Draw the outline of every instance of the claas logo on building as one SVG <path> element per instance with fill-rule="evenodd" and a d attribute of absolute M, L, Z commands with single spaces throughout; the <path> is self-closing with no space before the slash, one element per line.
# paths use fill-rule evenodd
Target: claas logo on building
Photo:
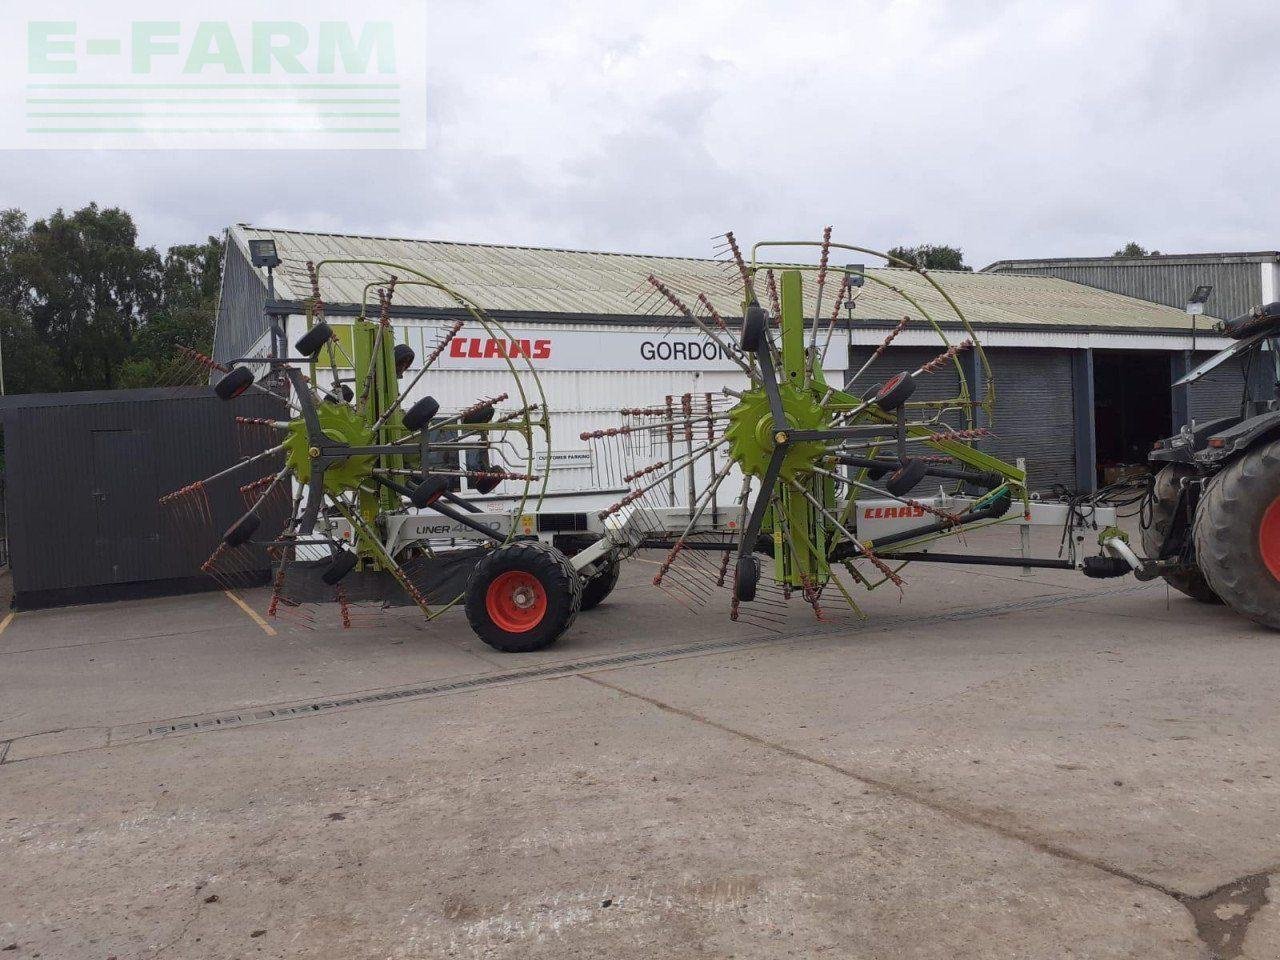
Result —
<path fill-rule="evenodd" d="M 530 340 L 526 339 L 500 339 L 480 337 L 455 337 L 450 344 L 449 357 L 461 359 L 485 359 L 498 358 L 503 359 L 526 358 L 534 360 L 545 360 L 551 358 L 551 339 Z"/>

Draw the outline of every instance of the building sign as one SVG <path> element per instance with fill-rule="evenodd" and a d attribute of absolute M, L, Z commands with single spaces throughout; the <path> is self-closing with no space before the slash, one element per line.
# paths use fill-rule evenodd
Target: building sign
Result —
<path fill-rule="evenodd" d="M 577 450 L 552 450 L 549 456 L 546 450 L 535 451 L 533 458 L 535 471 L 540 473 L 545 471 L 591 469 L 593 465 L 592 450 L 589 448 Z"/>
<path fill-rule="evenodd" d="M 730 354 L 736 350 L 737 330 L 721 335 L 719 345 L 701 333 L 683 328 L 678 331 L 650 332 L 601 326 L 590 330 L 560 330 L 537 327 L 510 328 L 492 333 L 477 324 L 467 324 L 450 342 L 433 367 L 443 370 L 503 370 L 511 360 L 523 367 L 526 357 L 537 369 L 554 370 L 681 371 L 735 371 L 739 369 Z M 448 326 L 425 325 L 407 328 L 409 343 L 420 358 L 428 356 Z M 841 371 L 848 366 L 849 332 L 839 329 L 833 334 L 824 365 L 826 370 Z M 825 330 L 819 340 L 825 343 Z"/>

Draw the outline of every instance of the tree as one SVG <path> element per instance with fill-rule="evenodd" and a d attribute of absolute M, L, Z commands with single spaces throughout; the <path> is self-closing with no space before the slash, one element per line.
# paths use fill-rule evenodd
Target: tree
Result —
<path fill-rule="evenodd" d="M 66 388 L 63 373 L 54 349 L 41 339 L 29 322 L 6 307 L 0 307 L 0 336 L 3 340 L 3 377 L 5 393 L 12 394 L 59 391 Z"/>
<path fill-rule="evenodd" d="M 154 248 L 138 249 L 136 228 L 129 214 L 114 208 L 100 210 L 95 203 L 68 216 L 61 210 L 31 226 L 27 243 L 14 259 L 17 272 L 30 289 L 30 317 L 36 332 L 55 350 L 69 389 L 114 388 L 117 384 L 116 373 L 128 355 L 145 316 L 158 305 L 162 264 Z"/>
<path fill-rule="evenodd" d="M 922 244 L 914 246 L 899 246 L 891 248 L 888 252 L 894 258 L 911 263 L 928 270 L 946 270 L 972 272 L 972 268 L 963 263 L 963 251 L 959 248 L 946 245 Z"/>
<path fill-rule="evenodd" d="M 138 247 L 136 226 L 127 211 L 90 205 L 69 215 L 60 210 L 31 224 L 20 210 L 0 210 L 0 337 L 3 341 L 6 392 L 31 392 L 157 385 L 174 358 L 179 344 L 210 352 L 224 243 L 210 236 L 203 243 L 172 246 L 163 258 L 153 247 Z"/>
<path fill-rule="evenodd" d="M 3 385 L 6 393 L 27 393 L 60 389 L 63 381 L 55 353 L 34 331 L 26 311 L 29 289 L 21 276 L 14 267 L 15 260 L 26 250 L 29 226 L 25 213 L 15 209 L 0 210 L 0 339 L 3 349 Z"/>
<path fill-rule="evenodd" d="M 164 259 L 158 304 L 136 336 L 130 355 L 121 368 L 120 385 L 125 387 L 155 385 L 173 360 L 179 345 L 190 347 L 207 354 L 211 351 L 224 245 L 221 239 L 210 236 L 204 243 L 172 246 Z"/>
<path fill-rule="evenodd" d="M 1135 241 L 1130 241 L 1122 249 L 1115 251 L 1112 255 L 1113 258 L 1140 258 L 1150 256 L 1159 256 L 1161 251 L 1155 250 L 1148 251 Z"/>

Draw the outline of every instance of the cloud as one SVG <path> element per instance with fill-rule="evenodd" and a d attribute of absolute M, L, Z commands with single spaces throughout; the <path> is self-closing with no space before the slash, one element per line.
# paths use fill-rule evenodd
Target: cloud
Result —
<path fill-rule="evenodd" d="M 1131 238 L 1166 251 L 1274 247 L 1280 205 L 1271 182 L 1280 133 L 1268 55 L 1280 39 L 1280 16 L 1269 3 L 1110 2 L 721 2 L 618 5 L 449 1 L 431 4 L 430 144 L 427 151 L 0 153 L 6 199 L 36 215 L 94 200 L 132 210 L 147 240 L 161 245 L 199 238 L 235 221 L 368 233 L 695 255 L 710 253 L 709 237 L 731 227 L 744 237 L 813 236 L 829 222 L 844 239 L 883 249 L 896 243 L 941 242 L 961 245 L 974 265 L 1014 256 L 1106 254 Z"/>

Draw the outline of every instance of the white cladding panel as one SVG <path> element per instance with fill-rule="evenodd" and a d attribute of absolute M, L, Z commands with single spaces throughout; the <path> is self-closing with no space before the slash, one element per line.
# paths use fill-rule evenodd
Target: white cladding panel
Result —
<path fill-rule="evenodd" d="M 664 326 L 642 327 L 537 324 L 525 327 L 507 325 L 516 340 L 529 339 L 532 349 L 538 340 L 551 340 L 552 366 L 580 364 L 574 369 L 545 369 L 542 361 L 533 360 L 551 418 L 552 469 L 548 472 L 548 492 L 600 491 L 602 500 L 611 503 L 626 486 L 620 477 L 631 470 L 668 457 L 665 434 L 636 441 L 631 462 L 600 455 L 607 446 L 582 440 L 581 433 L 622 425 L 622 408 L 661 406 L 667 397 L 719 395 L 724 386 L 740 391 L 748 385 L 747 376 L 730 362 L 715 356 L 703 357 L 701 370 L 684 358 L 650 363 L 641 352 L 645 343 L 707 341 L 701 334 L 680 331 L 679 336 Z M 515 363 L 527 395 L 523 402 L 506 361 L 496 357 L 468 366 L 466 357 L 454 358 L 451 366 L 436 362 L 411 391 L 406 406 L 429 394 L 439 401 L 444 416 L 486 398 L 510 394 L 498 407 L 499 415 L 538 401 L 537 384 L 520 360 Z M 409 342 L 416 352 L 415 364 L 403 381 L 407 383 L 417 374 L 429 345 L 447 325 L 432 321 L 417 324 L 396 320 L 397 342 Z M 829 381 L 841 384 L 848 359 L 848 337 L 846 332 L 833 340 L 828 356 Z M 526 453 L 522 440 L 510 437 L 507 467 L 521 470 Z M 726 480 L 716 500 L 725 505 L 738 493 L 742 481 L 736 473 Z M 292 343 L 305 332 L 305 318 L 290 317 L 288 342 Z M 514 493 L 518 483 L 503 484 L 493 495 Z M 316 369 L 320 384 L 330 383 L 327 368 Z M 681 504 L 687 500 L 686 490 L 677 486 L 676 499 Z M 535 457 L 544 453 L 541 440 L 535 436 Z M 330 324 L 339 327 L 343 319 L 334 317 Z M 710 465 L 703 460 L 700 473 Z"/>

